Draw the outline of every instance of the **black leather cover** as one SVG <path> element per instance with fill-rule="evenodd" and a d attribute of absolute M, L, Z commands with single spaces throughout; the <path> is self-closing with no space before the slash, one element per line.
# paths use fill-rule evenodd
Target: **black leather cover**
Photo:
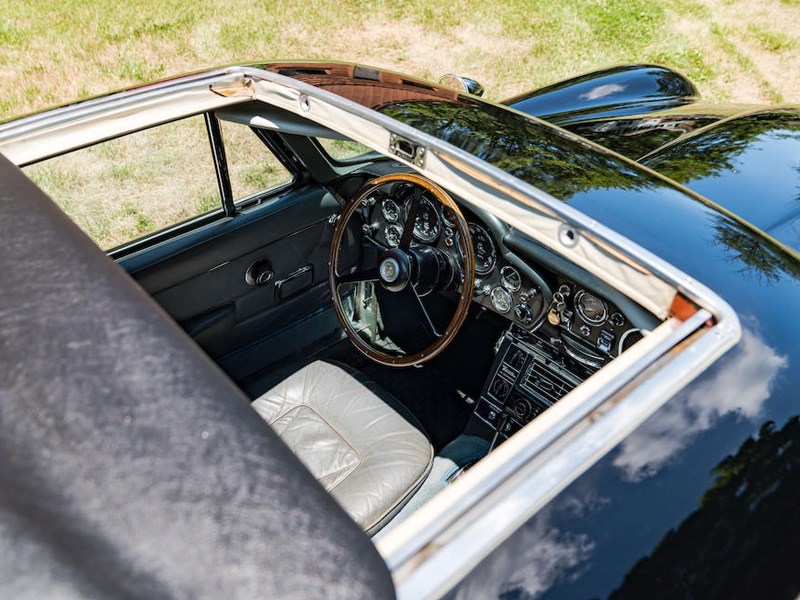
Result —
<path fill-rule="evenodd" d="M 389 597 L 394 594 L 389 573 L 369 540 L 324 491 L 250 406 L 248 400 L 126 274 L 96 248 L 22 173 L 0 156 L 0 528 L 0 597 L 299 597 Z"/>

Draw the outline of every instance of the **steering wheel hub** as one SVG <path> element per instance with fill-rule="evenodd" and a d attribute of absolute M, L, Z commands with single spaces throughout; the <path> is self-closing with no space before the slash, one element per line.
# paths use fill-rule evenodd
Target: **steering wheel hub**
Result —
<path fill-rule="evenodd" d="M 396 249 L 389 251 L 383 255 L 378 268 L 378 272 L 381 283 L 387 289 L 394 292 L 401 291 L 409 282 L 411 275 L 411 268 L 409 256 L 405 253 Z"/>

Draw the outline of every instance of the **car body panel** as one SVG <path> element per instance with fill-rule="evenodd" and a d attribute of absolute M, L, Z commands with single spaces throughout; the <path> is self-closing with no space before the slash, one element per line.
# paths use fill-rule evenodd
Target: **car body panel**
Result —
<path fill-rule="evenodd" d="M 724 120 L 653 152 L 640 160 L 643 164 L 708 198 L 795 250 L 800 250 L 800 108 L 787 108 L 781 109 L 763 109 L 756 112 Z"/>
<path fill-rule="evenodd" d="M 454 595 L 461 598 L 509 594 L 516 597 L 569 598 L 604 597 L 619 588 L 619 597 L 672 597 L 696 593 L 704 597 L 749 597 L 762 593 L 770 597 L 794 598 L 800 587 L 790 548 L 800 536 L 794 487 L 800 469 L 793 453 L 800 441 L 795 420 L 800 413 L 796 391 L 800 380 L 791 367 L 800 361 L 797 341 L 800 319 L 792 308 L 800 303 L 800 268 L 793 255 L 725 216 L 701 205 L 672 198 L 670 202 L 640 204 L 620 197 L 613 202 L 584 201 L 579 208 L 665 258 L 730 300 L 745 327 L 742 339 L 731 352 L 695 380 L 534 517 L 466 579 Z M 787 454 L 786 462 L 776 465 L 771 451 L 747 453 L 746 465 L 733 468 L 727 457 L 752 446 L 764 426 L 783 434 L 771 441 L 768 433 L 760 444 Z M 755 490 L 744 493 L 754 473 L 762 473 Z"/>
<path fill-rule="evenodd" d="M 523 112 L 563 126 L 580 121 L 627 117 L 682 107 L 698 101 L 699 94 L 695 86 L 687 78 L 673 70 L 657 65 L 634 64 L 617 66 L 592 72 L 509 98 L 502 103 Z"/>

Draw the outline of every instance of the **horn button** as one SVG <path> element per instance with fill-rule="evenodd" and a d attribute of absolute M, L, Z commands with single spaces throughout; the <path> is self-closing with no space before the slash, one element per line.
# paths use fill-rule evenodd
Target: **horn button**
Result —
<path fill-rule="evenodd" d="M 397 292 L 401 291 L 409 283 L 411 276 L 411 264 L 409 255 L 398 249 L 394 249 L 387 252 L 382 256 L 378 269 L 379 278 L 383 286 L 390 291 Z"/>

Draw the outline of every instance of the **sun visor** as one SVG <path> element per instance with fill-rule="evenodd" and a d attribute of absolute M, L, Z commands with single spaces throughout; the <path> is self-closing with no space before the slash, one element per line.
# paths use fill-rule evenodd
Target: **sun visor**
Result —
<path fill-rule="evenodd" d="M 287 111 L 258 102 L 243 104 L 222 109 L 215 112 L 216 116 L 222 120 L 229 121 L 261 129 L 266 129 L 288 134 L 344 140 L 349 138 L 324 126 Z"/>

